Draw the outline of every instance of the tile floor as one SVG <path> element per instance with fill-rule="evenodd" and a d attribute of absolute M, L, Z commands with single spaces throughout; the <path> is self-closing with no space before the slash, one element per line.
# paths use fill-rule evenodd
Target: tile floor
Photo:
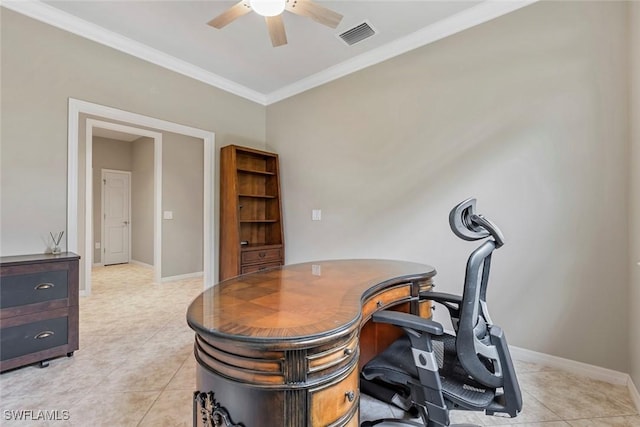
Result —
<path fill-rule="evenodd" d="M 30 366 L 0 374 L 0 426 L 48 426 L 190 426 L 192 421 L 192 393 L 195 387 L 195 362 L 192 354 L 193 334 L 185 322 L 186 307 L 202 289 L 202 279 L 185 280 L 153 285 L 151 270 L 133 265 L 119 265 L 94 269 L 92 297 L 80 297 L 80 349 L 73 357 L 53 359 L 47 369 Z M 524 398 L 524 411 L 515 419 L 490 417 L 475 413 L 453 412 L 453 422 L 466 422 L 483 426 L 506 425 L 551 427 L 640 426 L 640 418 L 625 387 L 612 385 L 533 364 L 517 362 L 516 366 Z M 361 404 L 361 420 L 402 415 L 388 406 L 362 395 Z M 68 414 L 67 421 L 18 421 L 11 419 L 12 410 L 59 410 L 59 419 Z"/>

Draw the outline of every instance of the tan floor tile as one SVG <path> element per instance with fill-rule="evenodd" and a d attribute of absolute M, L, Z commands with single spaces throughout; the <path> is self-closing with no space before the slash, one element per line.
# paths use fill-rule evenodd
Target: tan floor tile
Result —
<path fill-rule="evenodd" d="M 152 269 L 131 265 L 119 265 L 94 268 L 92 296 L 80 298 L 80 349 L 70 358 L 63 357 L 52 360 L 48 369 L 29 366 L 0 374 L 0 410 L 69 410 L 70 421 L 43 422 L 2 420 L 2 426 L 38 425 L 119 426 L 153 425 L 168 426 L 192 425 L 192 393 L 195 388 L 196 363 L 193 354 L 193 332 L 186 323 L 187 306 L 203 289 L 202 278 L 154 284 Z M 626 387 L 612 385 L 561 372 L 533 363 L 515 361 L 524 399 L 524 411 L 515 419 L 491 417 L 478 413 L 452 411 L 452 421 L 490 426 L 494 425 L 526 427 L 570 427 L 566 420 L 576 427 L 599 426 L 640 427 L 640 421 L 631 401 Z M 361 419 L 366 420 L 384 417 L 403 416 L 400 410 L 396 415 L 390 406 L 363 396 L 361 400 Z"/>
<path fill-rule="evenodd" d="M 160 427 L 191 427 L 193 423 L 193 415 L 192 410 L 193 406 L 193 389 L 189 390 L 166 390 L 161 393 L 159 397 L 145 416 L 139 425 L 141 427 L 147 426 Z"/>
<path fill-rule="evenodd" d="M 486 426 L 507 425 L 518 423 L 529 423 L 555 421 L 561 420 L 561 418 L 541 403 L 530 394 L 522 390 L 523 400 L 523 408 L 521 413 L 517 417 L 513 418 L 498 416 L 485 416 L 482 421 L 482 424 Z"/>
<path fill-rule="evenodd" d="M 73 426 L 117 426 L 122 427 L 133 426 L 137 426 L 149 409 L 159 396 L 161 392 L 128 392 L 108 393 L 102 392 L 87 395 L 78 402 L 71 406 L 70 411 L 70 421 Z"/>
<path fill-rule="evenodd" d="M 601 418 L 591 419 L 575 420 L 571 420 L 567 422 L 574 427 L 640 427 L 640 416 L 635 416 L 621 417 Z"/>
<path fill-rule="evenodd" d="M 537 422 L 533 423 L 515 424 L 511 424 L 504 426 L 507 427 L 570 427 L 570 426 L 567 422 L 563 421 L 551 421 L 549 422 Z"/>
<path fill-rule="evenodd" d="M 45 426 L 61 426 L 70 425 L 69 419 L 71 406 L 82 398 L 83 394 L 62 393 L 57 395 L 30 394 L 19 396 L 3 398 L 0 404 L 0 412 L 2 415 L 2 421 L 0 424 L 4 426 L 26 426 L 30 425 Z"/>
<path fill-rule="evenodd" d="M 545 406 L 565 420 L 598 417 L 633 415 L 637 413 L 627 393 L 622 391 L 622 386 L 616 386 L 561 371 L 544 371 L 533 373 L 527 373 L 519 375 L 519 380 L 522 388 L 528 392 Z M 626 394 L 626 399 L 622 398 Z"/>
<path fill-rule="evenodd" d="M 196 362 L 194 357 L 190 356 L 185 361 L 178 371 L 166 387 L 165 390 L 188 390 L 192 391 L 196 390 Z"/>

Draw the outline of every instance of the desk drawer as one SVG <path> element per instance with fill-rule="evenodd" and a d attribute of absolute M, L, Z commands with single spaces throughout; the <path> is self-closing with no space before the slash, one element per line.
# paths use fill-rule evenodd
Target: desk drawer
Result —
<path fill-rule="evenodd" d="M 0 308 L 7 308 L 49 301 L 59 299 L 64 299 L 68 297 L 68 270 L 55 270 L 42 272 L 9 276 L 5 276 L 0 279 Z"/>
<path fill-rule="evenodd" d="M 384 308 L 393 303 L 398 303 L 408 301 L 411 295 L 411 283 L 397 286 L 386 290 L 374 295 L 367 300 L 363 306 L 362 313 L 363 320 L 368 320 L 373 313 Z"/>
<path fill-rule="evenodd" d="M 353 407 L 359 405 L 359 374 L 358 369 L 353 368 L 348 375 L 338 382 L 323 388 L 310 391 L 310 409 L 311 425 L 316 426 L 326 426 L 333 425 L 340 420 L 349 417 L 352 412 L 358 409 Z"/>
<path fill-rule="evenodd" d="M 271 249 L 262 249 L 246 251 L 243 251 L 241 255 L 241 261 L 242 265 L 247 264 L 260 263 L 278 261 L 281 259 L 281 248 L 273 248 Z"/>
<path fill-rule="evenodd" d="M 2 328 L 0 342 L 0 360 L 4 361 L 10 359 L 64 345 L 68 344 L 68 316 L 41 320 L 30 323 L 6 328 Z"/>

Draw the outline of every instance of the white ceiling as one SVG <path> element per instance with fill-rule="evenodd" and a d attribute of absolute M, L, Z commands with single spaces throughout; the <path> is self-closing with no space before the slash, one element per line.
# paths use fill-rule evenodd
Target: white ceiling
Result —
<path fill-rule="evenodd" d="M 316 1 L 321 5 L 344 15 L 342 22 L 335 30 L 304 17 L 285 12 L 283 17 L 288 40 L 288 45 L 272 48 L 263 17 L 251 12 L 220 30 L 206 25 L 208 21 L 236 3 L 236 1 L 92 1 L 3 1 L 3 6 L 197 79 L 265 105 L 280 100 L 334 79 L 510 12 L 531 3 L 536 0 L 511 1 L 403 0 Z M 377 35 L 349 47 L 337 35 L 365 21 L 376 30 Z"/>

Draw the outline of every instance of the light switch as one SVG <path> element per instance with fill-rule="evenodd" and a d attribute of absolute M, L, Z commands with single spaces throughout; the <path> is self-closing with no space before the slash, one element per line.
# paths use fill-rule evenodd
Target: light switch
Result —
<path fill-rule="evenodd" d="M 173 218 L 173 212 L 171 211 L 164 211 L 163 216 L 164 219 L 167 220 L 172 220 Z"/>
<path fill-rule="evenodd" d="M 320 221 L 321 219 L 321 210 L 319 209 L 316 209 L 312 210 L 312 220 L 316 221 Z"/>
<path fill-rule="evenodd" d="M 101 245 L 101 243 L 99 242 L 95 242 L 95 249 L 100 249 Z"/>

